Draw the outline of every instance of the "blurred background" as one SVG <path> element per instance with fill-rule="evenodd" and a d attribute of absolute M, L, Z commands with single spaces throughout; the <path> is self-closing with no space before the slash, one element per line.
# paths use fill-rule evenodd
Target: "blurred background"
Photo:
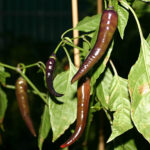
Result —
<path fill-rule="evenodd" d="M 56 47 L 60 40 L 60 37 L 63 32 L 72 27 L 71 0 L 0 0 L 0 62 L 15 66 L 21 62 L 27 65 L 38 61 L 42 61 L 45 63 L 49 56 Z M 0 150 L 34 150 L 38 149 L 37 144 L 37 138 L 32 137 L 20 115 L 14 91 L 12 90 L 4 89 L 8 96 L 8 107 L 4 121 L 4 131 L 0 130 Z M 127 26 L 124 40 L 121 40 L 118 33 L 115 36 L 117 42 L 116 43 L 112 54 L 112 58 L 120 76 L 127 78 L 130 68 L 135 62 L 138 56 L 140 44 L 140 41 L 138 31 L 134 19 L 130 13 L 129 21 Z M 143 2 L 138 1 L 133 5 L 140 19 L 145 38 L 147 37 L 150 31 L 150 22 L 148 21 L 150 18 L 150 5 Z M 29 97 L 29 101 L 31 110 L 31 114 L 37 133 L 38 133 L 39 126 L 44 104 L 38 96 L 30 94 Z M 86 16 L 91 16 L 97 14 L 97 0 L 83 0 L 79 2 L 79 20 L 83 19 Z M 98 112 L 94 116 L 94 120 L 92 123 L 91 131 L 89 137 L 89 149 L 97 149 L 99 137 L 99 127 L 101 123 Z M 44 91 L 43 82 L 41 75 L 35 67 L 27 72 L 28 76 L 42 92 Z M 149 145 L 135 129 L 134 129 L 123 136 L 130 136 L 136 139 L 138 148 L 144 150 L 149 149 Z M 55 143 L 51 143 L 52 133 L 50 132 L 49 136 L 45 142 L 43 148 L 44 150 L 48 149 L 57 150 L 59 145 L 62 141 L 63 136 Z M 63 51 L 60 51 L 58 55 L 57 68 L 55 74 L 62 71 L 67 62 L 64 57 Z M 106 142 L 110 134 L 110 126 L 103 114 L 104 120 L 104 136 Z M 8 70 L 12 74 L 11 78 L 6 81 L 10 84 L 15 84 L 15 80 L 19 75 Z M 76 147 L 71 147 L 72 150 L 79 150 L 78 144 Z M 111 149 L 111 144 L 107 145 L 106 149 Z M 69 34 L 71 38 L 73 34 Z"/>
<path fill-rule="evenodd" d="M 66 30 L 72 27 L 71 1 L 65 1 L 59 0 L 55 1 L 51 0 L 51 1 L 47 0 L 41 1 L 43 0 L 21 0 L 23 1 L 17 0 L 0 0 L 0 31 L 1 35 L 0 44 L 0 51 L 1 53 L 0 58 L 11 63 L 15 64 L 19 61 L 24 61 L 29 63 L 38 60 L 46 60 L 48 55 L 52 52 L 60 40 L 61 34 Z M 90 7 L 89 3 L 85 0 L 81 1 L 79 6 L 80 18 L 86 15 Z M 28 59 L 25 61 L 24 59 Z"/>

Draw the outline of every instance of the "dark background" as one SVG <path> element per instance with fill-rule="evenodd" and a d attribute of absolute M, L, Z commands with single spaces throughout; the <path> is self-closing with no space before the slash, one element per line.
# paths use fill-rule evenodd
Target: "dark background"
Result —
<path fill-rule="evenodd" d="M 4 0 L 0 0 L 0 62 L 15 66 L 21 62 L 27 65 L 39 61 L 45 62 L 60 41 L 60 37 L 63 32 L 72 27 L 71 4 L 71 0 Z M 0 130 L 0 134 L 2 138 L 0 145 L 0 150 L 37 150 L 37 138 L 32 137 L 32 136 L 26 127 L 20 115 L 17 104 L 14 90 L 4 89 L 8 97 L 8 107 L 4 122 L 4 131 Z M 124 40 L 121 40 L 117 31 L 115 37 L 116 43 L 111 56 L 120 76 L 127 78 L 130 68 L 135 62 L 138 56 L 140 44 L 140 40 L 135 20 L 130 13 L 129 21 L 126 30 Z M 31 111 L 31 116 L 33 120 L 37 134 L 38 132 L 39 126 L 44 104 L 38 96 L 30 94 L 29 96 L 29 100 Z M 94 120 L 92 123 L 91 131 L 89 137 L 89 149 L 96 149 L 98 144 L 99 128 L 101 121 L 99 113 L 95 113 Z M 79 20 L 83 19 L 86 15 L 90 16 L 96 14 L 96 0 L 81 0 L 79 3 Z M 127 137 L 135 138 L 137 146 L 139 150 L 145 150 L 150 148 L 148 144 L 138 132 L 134 129 L 125 134 L 122 138 Z M 45 87 L 43 87 L 43 79 L 41 79 L 41 74 L 35 72 L 39 71 L 35 68 L 29 70 L 27 73 L 28 76 L 41 91 L 45 91 Z M 140 15 L 140 20 L 144 35 L 146 38 L 148 36 L 150 29 L 150 21 L 149 23 L 150 15 L 146 12 L 141 14 L 137 11 Z M 48 137 L 44 144 L 43 148 L 44 150 L 48 149 L 57 150 L 59 145 L 68 135 L 63 135 L 56 143 L 51 143 L 52 134 L 51 131 Z M 62 71 L 66 63 L 64 60 L 63 50 L 58 53 L 57 68 L 56 73 Z M 110 126 L 105 116 L 104 119 L 104 130 L 105 140 L 106 142 L 110 134 Z M 15 84 L 15 80 L 19 75 L 9 70 L 8 70 L 11 74 L 11 78 L 6 81 L 10 84 Z M 81 149 L 77 143 L 69 149 L 76 150 Z M 107 149 L 113 149 L 111 144 L 107 144 Z"/>

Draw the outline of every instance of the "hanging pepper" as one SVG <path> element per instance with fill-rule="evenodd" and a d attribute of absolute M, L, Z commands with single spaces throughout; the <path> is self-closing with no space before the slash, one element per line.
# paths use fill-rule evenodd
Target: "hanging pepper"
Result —
<path fill-rule="evenodd" d="M 110 42 L 117 27 L 118 20 L 118 16 L 116 12 L 114 11 L 112 7 L 109 7 L 108 9 L 103 12 L 101 19 L 98 35 L 97 40 L 94 47 L 93 48 L 83 63 L 78 71 L 74 76 L 71 81 L 71 83 L 73 83 L 77 80 L 78 80 L 88 72 L 98 61 L 104 54 L 107 48 L 108 47 Z"/>
<path fill-rule="evenodd" d="M 54 88 L 53 85 L 53 74 L 55 67 L 56 56 L 53 52 L 52 54 L 48 60 L 46 64 L 46 81 L 49 92 L 53 95 L 57 97 L 59 97 L 63 96 L 63 94 L 57 93 Z"/>
<path fill-rule="evenodd" d="M 79 138 L 82 134 L 85 128 L 86 124 L 87 117 L 89 104 L 90 94 L 90 81 L 87 77 L 86 79 L 82 80 L 81 81 L 79 84 L 77 92 L 78 101 L 77 108 L 77 121 L 75 131 L 71 137 L 63 144 L 59 147 L 64 148 L 72 144 L 79 139 Z"/>
<path fill-rule="evenodd" d="M 21 77 L 19 77 L 16 82 L 16 95 L 19 108 L 19 109 L 21 113 L 21 115 L 26 124 L 33 136 L 36 136 L 36 133 L 34 129 L 32 121 L 30 117 L 29 106 L 28 102 L 27 89 L 27 83 L 25 79 Z"/>

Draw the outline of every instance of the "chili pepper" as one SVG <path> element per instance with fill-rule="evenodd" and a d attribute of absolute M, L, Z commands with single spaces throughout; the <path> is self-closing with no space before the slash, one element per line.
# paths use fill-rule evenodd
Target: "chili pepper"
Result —
<path fill-rule="evenodd" d="M 87 117 L 89 104 L 90 94 L 90 81 L 87 77 L 86 79 L 82 80 L 81 81 L 79 84 L 77 92 L 78 101 L 77 108 L 77 121 L 75 131 L 71 137 L 63 144 L 59 147 L 64 148 L 72 144 L 79 139 L 79 138 L 82 134 L 85 128 Z"/>
<path fill-rule="evenodd" d="M 54 88 L 53 85 L 53 73 L 55 68 L 56 56 L 53 52 L 52 54 L 48 60 L 46 64 L 46 80 L 48 89 L 51 94 L 57 97 L 59 97 L 63 96 L 63 94 L 57 93 Z"/>
<path fill-rule="evenodd" d="M 29 105 L 28 102 L 27 87 L 27 83 L 25 79 L 21 77 L 19 77 L 16 82 L 16 95 L 19 108 L 19 109 L 21 113 L 21 115 L 26 124 L 30 131 L 33 135 L 33 136 L 37 136 L 36 135 L 33 125 L 32 121 L 30 117 Z"/>
<path fill-rule="evenodd" d="M 71 81 L 71 83 L 72 83 L 79 79 L 87 73 L 98 61 L 103 55 L 108 47 L 110 42 L 117 27 L 118 20 L 118 16 L 116 12 L 114 11 L 112 7 L 109 8 L 103 12 L 101 19 L 98 35 L 97 40 L 93 48 L 81 66 L 78 71 L 74 76 Z"/>

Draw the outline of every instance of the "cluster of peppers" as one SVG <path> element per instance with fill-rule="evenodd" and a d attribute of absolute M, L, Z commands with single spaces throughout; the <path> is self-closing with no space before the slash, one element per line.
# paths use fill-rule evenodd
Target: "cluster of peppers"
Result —
<path fill-rule="evenodd" d="M 70 82 L 73 83 L 78 80 L 79 80 L 79 82 L 77 92 L 78 103 L 77 108 L 77 121 L 75 131 L 71 137 L 63 144 L 59 147 L 64 148 L 74 143 L 82 134 L 85 128 L 86 124 L 87 117 L 89 104 L 90 94 L 90 79 L 86 77 L 85 76 L 85 75 L 99 60 L 104 54 L 107 49 L 115 31 L 117 27 L 118 19 L 118 17 L 116 11 L 114 11 L 112 7 L 108 7 L 108 9 L 103 12 L 101 19 L 97 40 L 94 47 L 93 48 L 79 69 Z M 36 134 L 30 117 L 29 112 L 27 97 L 27 85 L 25 80 L 21 77 L 17 80 L 16 85 L 16 94 L 19 106 L 22 116 L 26 123 L 29 129 L 34 136 L 36 136 Z M 53 85 L 53 74 L 55 67 L 56 58 L 56 54 L 54 52 L 49 58 L 49 59 L 46 64 L 46 79 L 47 87 L 50 93 L 55 96 L 59 97 L 63 96 L 63 94 L 57 93 L 54 88 Z"/>
<path fill-rule="evenodd" d="M 74 143 L 82 134 L 85 128 L 86 124 L 87 117 L 89 104 L 90 94 L 90 79 L 88 79 L 85 75 L 100 59 L 104 54 L 107 49 L 115 31 L 117 27 L 118 21 L 118 16 L 116 12 L 117 11 L 114 11 L 112 7 L 109 7 L 108 9 L 103 12 L 101 19 L 97 40 L 93 48 L 81 66 L 77 72 L 73 77 L 71 81 L 72 85 L 75 81 L 79 80 L 79 83 L 77 91 L 78 104 L 77 107 L 77 121 L 75 131 L 71 137 L 63 144 L 59 147 L 64 148 Z M 53 85 L 53 73 L 55 66 L 56 55 L 53 53 L 50 57 L 46 64 L 46 76 L 47 86 L 49 90 L 49 92 L 55 96 L 59 96 L 57 97 L 63 96 L 63 94 L 57 93 L 54 88 Z"/>

